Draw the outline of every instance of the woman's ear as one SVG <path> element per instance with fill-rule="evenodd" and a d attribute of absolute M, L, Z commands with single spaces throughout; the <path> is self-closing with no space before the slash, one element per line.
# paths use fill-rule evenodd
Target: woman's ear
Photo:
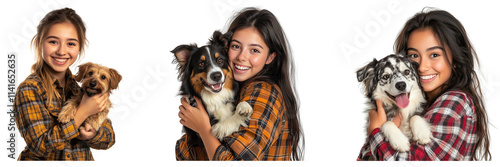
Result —
<path fill-rule="evenodd" d="M 276 52 L 271 53 L 269 56 L 268 56 L 266 61 L 266 65 L 271 63 L 274 59 L 276 56 Z"/>

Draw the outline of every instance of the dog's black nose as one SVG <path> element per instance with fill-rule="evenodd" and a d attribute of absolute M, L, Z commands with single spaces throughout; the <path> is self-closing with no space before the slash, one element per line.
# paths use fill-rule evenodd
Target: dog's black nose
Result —
<path fill-rule="evenodd" d="M 94 87 L 96 86 L 96 81 L 91 81 L 89 84 L 89 86 L 93 88 Z"/>
<path fill-rule="evenodd" d="M 210 77 L 213 81 L 217 82 L 220 81 L 222 77 L 222 73 L 220 72 L 215 72 L 211 74 L 210 73 Z"/>
<path fill-rule="evenodd" d="M 397 82 L 399 83 L 395 83 L 397 84 L 395 85 L 398 90 L 403 91 L 406 89 L 406 83 L 404 82 Z"/>

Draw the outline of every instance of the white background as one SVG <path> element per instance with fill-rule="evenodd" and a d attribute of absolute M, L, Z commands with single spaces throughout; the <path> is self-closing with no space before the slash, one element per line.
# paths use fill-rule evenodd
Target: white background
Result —
<path fill-rule="evenodd" d="M 427 6 L 447 10 L 462 22 L 479 56 L 481 63 L 480 74 L 486 108 L 490 117 L 491 152 L 495 161 L 499 155 L 499 126 L 500 75 L 496 66 L 499 40 L 498 5 L 491 1 L 476 3 L 460 1 L 414 1 L 410 0 L 350 1 L 335 2 L 321 1 L 245 1 L 241 0 L 171 1 L 116 1 L 112 2 L 92 1 L 41 0 L 21 1 L 8 0 L 0 3 L 0 54 L 6 55 L 14 51 L 18 56 L 17 82 L 21 82 L 29 75 L 31 66 L 34 62 L 34 54 L 29 44 L 36 31 L 35 27 L 43 16 L 51 10 L 66 7 L 74 8 L 87 25 L 87 37 L 90 42 L 84 58 L 74 65 L 93 62 L 117 69 L 123 77 L 118 89 L 110 97 L 114 106 L 109 115 L 112 121 L 116 136 L 116 144 L 107 151 L 92 150 L 96 162 L 67 162 L 37 163 L 18 162 L 7 158 L 8 115 L 4 113 L 0 115 L 1 154 L 2 166 L 44 166 L 99 166 L 110 165 L 203 166 L 208 164 L 198 162 L 176 162 L 174 153 L 175 141 L 181 137 L 181 128 L 177 115 L 180 97 L 176 95 L 180 85 L 170 51 L 178 45 L 192 43 L 204 45 L 214 30 L 223 30 L 228 19 L 243 7 L 254 6 L 270 10 L 279 20 L 290 42 L 296 66 L 297 86 L 300 103 L 300 111 L 306 142 L 305 162 L 273 163 L 240 163 L 230 162 L 208 163 L 219 166 L 253 166 L 257 165 L 302 166 L 310 165 L 391 166 L 451 165 L 438 163 L 368 163 L 355 161 L 365 137 L 364 123 L 366 115 L 362 112 L 365 107 L 360 85 L 356 79 L 355 71 L 374 58 L 381 58 L 393 52 L 393 43 L 407 19 Z M 25 148 L 24 140 L 17 134 L 17 155 Z M 473 165 L 493 166 L 492 163 L 450 163 L 458 166 Z M 5 89 L 7 85 L 4 79 L 2 83 L 2 101 L 7 102 Z M 352 54 L 341 50 L 347 46 L 352 46 Z M 5 56 L 1 67 L 6 68 Z M 76 73 L 76 65 L 70 68 Z M 5 112 L 10 108 L 4 107 Z"/>

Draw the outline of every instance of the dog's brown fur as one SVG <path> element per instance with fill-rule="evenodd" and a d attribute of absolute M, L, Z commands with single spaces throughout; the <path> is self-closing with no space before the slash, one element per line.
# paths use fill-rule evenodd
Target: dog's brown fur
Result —
<path fill-rule="evenodd" d="M 73 98 L 67 101 L 65 105 L 59 114 L 58 119 L 60 122 L 65 123 L 69 122 L 75 115 L 79 105 L 83 97 L 84 93 L 97 94 L 104 92 L 111 93 L 111 90 L 117 89 L 118 85 L 122 78 L 122 76 L 114 69 L 92 63 L 86 63 L 79 66 L 79 70 L 75 78 L 75 80 L 82 83 L 81 87 L 83 91 L 79 91 L 79 94 Z M 89 124 L 97 131 L 105 120 L 108 119 L 107 116 L 112 105 L 111 101 L 108 99 L 104 110 L 96 114 L 90 116 L 84 121 Z"/>

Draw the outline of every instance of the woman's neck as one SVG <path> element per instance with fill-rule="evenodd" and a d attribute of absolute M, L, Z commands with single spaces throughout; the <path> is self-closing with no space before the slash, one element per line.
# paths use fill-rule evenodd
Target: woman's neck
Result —
<path fill-rule="evenodd" d="M 443 93 L 444 88 L 442 87 L 443 86 L 439 87 L 431 91 L 427 92 L 425 92 L 427 97 L 429 101 L 429 102 L 433 101 L 439 96 Z"/>

